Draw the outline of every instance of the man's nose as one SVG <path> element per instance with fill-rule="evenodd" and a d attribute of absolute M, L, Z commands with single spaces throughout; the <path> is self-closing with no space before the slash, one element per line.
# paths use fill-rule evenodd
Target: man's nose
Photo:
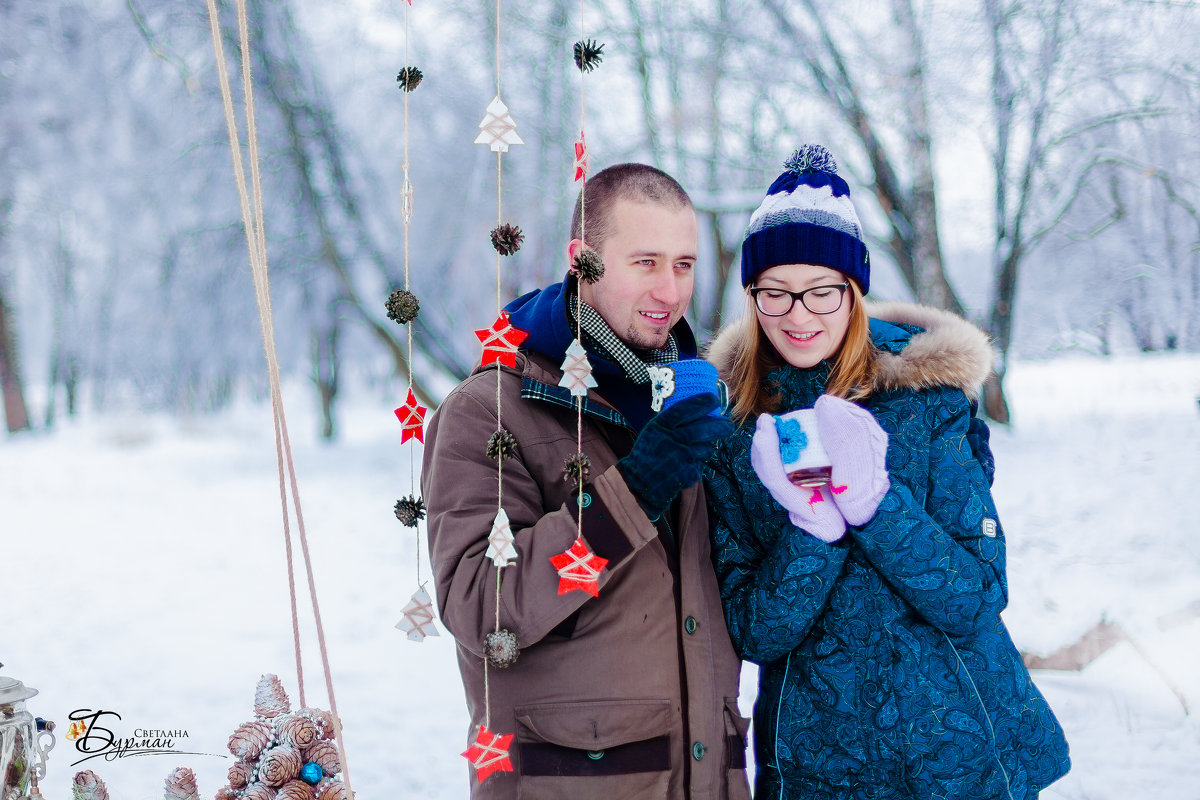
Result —
<path fill-rule="evenodd" d="M 674 274 L 674 270 L 667 270 L 657 276 L 650 296 L 657 301 L 673 308 L 679 304 L 682 294 L 682 289 L 679 278 Z"/>

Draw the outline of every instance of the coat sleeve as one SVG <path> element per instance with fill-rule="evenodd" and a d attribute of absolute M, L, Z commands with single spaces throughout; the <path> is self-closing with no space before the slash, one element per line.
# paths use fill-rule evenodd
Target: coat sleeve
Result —
<path fill-rule="evenodd" d="M 927 391 L 925 423 L 930 428 L 928 485 L 925 506 L 919 504 L 910 487 L 894 478 L 874 517 L 864 525 L 849 529 L 869 559 L 891 585 L 928 623 L 950 634 L 966 635 L 995 617 L 1006 606 L 1005 549 L 987 477 L 968 440 L 971 416 L 969 404 L 960 390 L 946 388 Z M 888 470 L 895 472 L 899 461 L 909 456 L 902 449 L 889 446 Z"/>
<path fill-rule="evenodd" d="M 427 431 L 422 473 L 422 491 L 427 508 L 429 544 L 441 621 L 463 647 L 481 656 L 484 638 L 496 626 L 497 580 L 500 586 L 500 625 L 515 633 L 522 647 L 539 641 L 592 598 L 584 590 L 558 594 L 559 577 L 549 558 L 569 549 L 578 534 L 576 501 L 547 510 L 542 502 L 545 477 L 530 473 L 518 450 L 515 456 L 502 461 L 500 483 L 502 503 L 498 506 L 497 463 L 486 456 L 485 445 L 498 426 L 495 402 L 485 403 L 461 388 L 450 394 L 437 410 Z M 599 578 L 600 591 L 631 555 L 657 536 L 657 531 L 626 486 L 615 465 L 596 476 L 588 487 L 583 522 L 584 540 L 597 555 L 609 559 Z M 498 507 L 503 507 L 511 526 L 518 558 L 500 570 L 485 553 Z M 575 431 L 563 431 L 564 437 L 574 438 Z M 519 405 L 533 402 L 514 399 Z"/>
<path fill-rule="evenodd" d="M 847 550 L 844 545 L 829 545 L 797 528 L 758 482 L 747 456 L 722 444 L 708 463 L 705 481 L 713 543 L 713 557 L 731 640 L 742 659 L 765 665 L 787 655 L 804 640 L 816 619 L 822 614 L 845 561 Z"/>

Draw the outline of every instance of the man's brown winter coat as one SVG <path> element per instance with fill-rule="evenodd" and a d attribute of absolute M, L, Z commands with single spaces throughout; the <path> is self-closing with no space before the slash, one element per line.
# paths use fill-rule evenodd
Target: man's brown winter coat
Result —
<path fill-rule="evenodd" d="M 518 560 L 500 571 L 485 554 L 497 509 L 497 463 L 485 455 L 485 445 L 497 428 L 497 367 L 481 367 L 449 394 L 432 419 L 427 434 L 422 483 L 441 619 L 455 638 L 471 718 L 463 749 L 485 719 L 485 673 L 491 732 L 515 735 L 510 755 L 513 772 L 496 772 L 480 783 L 471 769 L 472 798 L 694 798 L 749 798 L 744 770 L 746 721 L 737 709 L 739 662 L 730 644 L 712 564 L 703 489 L 698 484 L 682 492 L 668 526 L 679 544 L 676 554 L 630 493 L 615 464 L 631 448 L 635 434 L 594 390 L 586 399 L 581 446 L 591 465 L 583 501 L 582 537 L 597 554 L 610 560 L 598 579 L 599 597 L 577 590 L 559 594 L 559 575 L 549 559 L 569 549 L 578 534 L 575 484 L 564 479 L 564 464 L 576 451 L 576 417 L 557 364 L 541 354 L 522 352 L 515 367 L 498 371 L 502 425 L 518 442 L 515 457 L 503 460 L 501 504 L 514 531 Z M 498 570 L 500 583 L 499 626 L 516 634 L 521 651 L 515 666 L 484 668 L 483 638 L 495 629 Z"/>

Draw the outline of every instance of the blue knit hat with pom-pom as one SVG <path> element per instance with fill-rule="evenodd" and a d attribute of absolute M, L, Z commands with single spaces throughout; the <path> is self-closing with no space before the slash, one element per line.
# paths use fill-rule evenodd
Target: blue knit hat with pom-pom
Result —
<path fill-rule="evenodd" d="M 767 196 L 751 217 L 742 247 L 742 285 L 747 286 L 764 270 L 780 264 L 814 264 L 833 268 L 856 280 L 865 294 L 869 288 L 870 262 L 859 219 L 850 198 L 849 186 L 837 173 L 836 161 L 826 148 L 820 145 L 808 144 L 795 151 L 784 164 L 785 170 L 768 189 Z"/>

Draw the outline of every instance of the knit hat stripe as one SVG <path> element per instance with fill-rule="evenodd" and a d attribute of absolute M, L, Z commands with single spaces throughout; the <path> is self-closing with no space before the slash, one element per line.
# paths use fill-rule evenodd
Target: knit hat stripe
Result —
<path fill-rule="evenodd" d="M 845 180 L 835 173 L 820 172 L 800 174 L 785 172 L 776 179 L 769 188 L 767 194 L 789 193 L 794 190 L 797 186 L 804 185 L 814 189 L 828 187 L 833 197 L 849 196 L 849 188 Z"/>
<path fill-rule="evenodd" d="M 751 221 L 746 233 L 751 234 L 771 227 L 793 223 L 805 223 L 830 227 L 857 238 L 861 238 L 861 232 L 853 221 L 843 216 L 823 209 L 790 207 L 774 210 Z"/>
<path fill-rule="evenodd" d="M 742 248 L 742 285 L 749 285 L 760 272 L 773 266 L 784 264 L 815 264 L 836 269 L 858 280 L 864 293 L 868 290 L 867 248 L 861 240 L 854 236 L 822 225 L 800 222 L 773 226 L 751 234 L 746 238 Z"/>

